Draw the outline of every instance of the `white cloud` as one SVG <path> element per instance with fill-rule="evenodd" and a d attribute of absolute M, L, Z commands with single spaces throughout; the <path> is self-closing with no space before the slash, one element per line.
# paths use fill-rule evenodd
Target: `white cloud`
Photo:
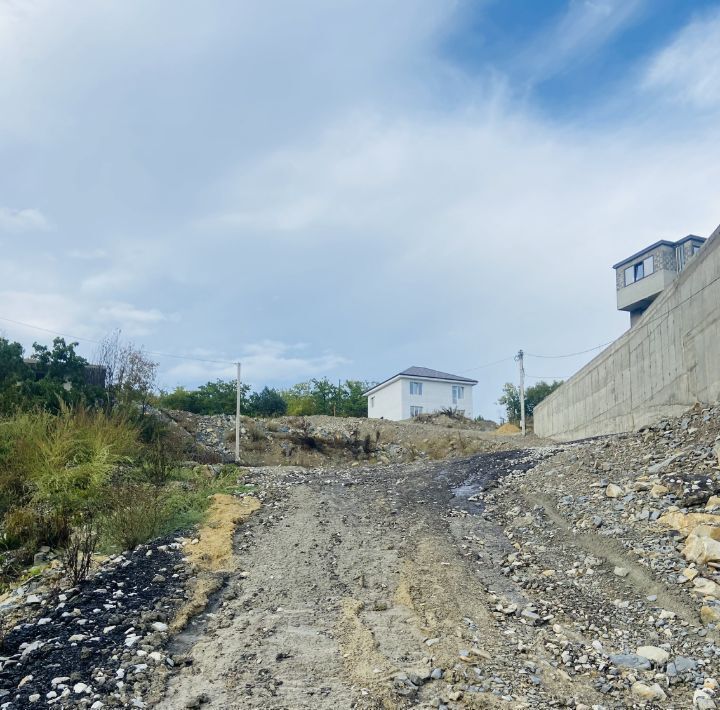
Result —
<path fill-rule="evenodd" d="M 0 316 L 16 322 L 6 326 L 20 341 L 26 343 L 34 339 L 44 341 L 51 340 L 55 333 L 90 341 L 100 339 L 111 330 L 120 329 L 127 337 L 138 337 L 151 334 L 157 325 L 172 319 L 157 309 L 143 309 L 128 303 L 108 301 L 90 301 L 78 298 L 71 294 L 54 292 L 17 290 L 0 290 Z"/>
<path fill-rule="evenodd" d="M 292 383 L 317 376 L 327 376 L 339 367 L 350 362 L 347 358 L 337 354 L 327 352 L 319 355 L 305 354 L 309 347 L 305 344 L 289 344 L 277 341 L 264 341 L 246 345 L 234 360 L 240 360 L 242 367 L 242 380 L 249 383 L 256 388 L 261 388 L 266 382 L 277 382 Z M 163 379 L 171 386 L 180 383 L 192 382 L 196 386 L 209 380 L 234 378 L 236 374 L 236 365 L 211 362 L 181 361 L 167 369 Z M 212 357 L 208 350 L 203 350 L 204 357 L 208 360 L 230 360 L 230 358 L 217 356 Z M 200 356 L 195 353 L 190 357 Z"/>
<path fill-rule="evenodd" d="M 644 87 L 657 93 L 662 97 L 668 97 L 680 103 L 703 109 L 720 106 L 720 12 L 714 12 L 697 18 L 682 29 L 670 44 L 661 51 L 648 65 L 644 79 Z"/>
<path fill-rule="evenodd" d="M 611 264 L 657 238 L 709 232 L 715 225 L 720 168 L 712 160 L 720 135 L 716 122 L 693 124 L 692 112 L 673 113 L 659 99 L 679 95 L 696 103 L 716 94 L 713 48 L 689 27 L 657 58 L 643 86 L 652 89 L 623 116 L 607 119 L 605 94 L 576 122 L 537 113 L 511 67 L 479 65 L 475 76 L 458 73 L 436 50 L 458 3 L 433 0 L 371 0 L 225 3 L 209 0 L 199 11 L 191 4 L 69 1 L 0 2 L 0 150 L 3 203 L 42 205 L 60 226 L 32 241 L 5 238 L 0 263 L 0 314 L 94 339 L 118 326 L 130 337 L 143 337 L 148 349 L 244 363 L 245 378 L 258 387 L 323 375 L 377 380 L 413 363 L 457 372 L 513 354 L 520 346 L 532 352 L 578 351 L 606 340 L 626 326 L 626 316 L 615 313 Z M 601 49 L 637 18 L 648 0 L 573 2 L 555 27 L 530 39 L 518 74 L 540 83 Z M 233 366 L 166 360 L 162 366 L 170 385 L 234 376 Z M 515 377 L 513 362 L 479 374 L 478 400 L 491 415 L 503 381 Z M 637 72 L 628 71 L 620 98 L 637 96 Z M 655 126 L 657 117 L 688 131 L 684 135 Z M 703 44 L 704 58 L 696 58 L 683 41 Z M 508 69 L 501 82 L 473 78 Z M 32 210 L 19 222 L 42 224 Z"/>
<path fill-rule="evenodd" d="M 561 72 L 566 72 L 570 64 L 580 62 L 596 52 L 640 16 L 641 12 L 647 4 L 647 0 L 571 0 L 566 11 L 549 32 L 544 33 L 523 52 L 518 56 L 517 63 L 526 67 L 534 81 L 541 81 Z"/>
<path fill-rule="evenodd" d="M 9 232 L 14 233 L 38 231 L 44 231 L 50 228 L 50 224 L 46 218 L 39 210 L 30 208 L 22 209 L 14 209 L 7 207 L 0 206 L 0 232 Z"/>

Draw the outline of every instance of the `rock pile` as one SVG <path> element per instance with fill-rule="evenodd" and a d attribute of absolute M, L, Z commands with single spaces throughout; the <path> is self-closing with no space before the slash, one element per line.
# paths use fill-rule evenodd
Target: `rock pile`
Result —
<path fill-rule="evenodd" d="M 514 448 L 517 444 L 489 433 L 488 426 L 477 422 L 449 420 L 453 426 L 446 424 L 442 418 L 425 422 L 394 422 L 383 420 L 321 416 L 263 419 L 241 418 L 240 437 L 241 463 L 252 466 L 273 465 L 333 466 L 354 461 L 366 461 L 384 464 L 462 456 L 481 451 L 489 452 Z M 234 461 L 235 439 L 235 417 L 228 415 L 196 415 L 185 412 L 169 411 L 165 415 L 178 425 L 184 434 L 193 437 L 203 450 L 217 452 L 226 462 Z"/>
<path fill-rule="evenodd" d="M 716 708 L 716 679 L 720 676 L 720 515 L 720 407 L 697 407 L 679 419 L 667 419 L 633 434 L 610 437 L 566 446 L 562 452 L 528 473 L 509 474 L 495 490 L 484 495 L 485 514 L 501 520 L 515 551 L 506 557 L 503 572 L 537 598 L 534 623 L 546 623 L 543 643 L 556 658 L 557 667 L 570 677 L 586 676 L 614 708 L 621 698 L 631 697 L 641 705 Z M 511 616 L 521 622 L 521 611 L 513 610 Z"/>
<path fill-rule="evenodd" d="M 159 671 L 174 664 L 165 650 L 169 621 L 183 597 L 186 580 L 185 566 L 182 562 L 182 543 L 171 538 L 157 541 L 109 559 L 97 573 L 79 588 L 58 590 L 39 588 L 34 594 L 14 594 L 15 614 L 23 619 L 5 632 L 0 649 L 0 709 L 7 710 L 37 707 L 84 708 L 145 707 L 145 698 Z"/>

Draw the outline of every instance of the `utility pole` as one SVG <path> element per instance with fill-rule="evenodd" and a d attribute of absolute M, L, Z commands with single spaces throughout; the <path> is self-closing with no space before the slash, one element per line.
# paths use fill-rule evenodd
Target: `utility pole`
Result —
<path fill-rule="evenodd" d="M 522 436 L 526 435 L 525 403 L 525 391 L 524 380 L 525 376 L 524 367 L 524 354 L 522 348 L 515 357 L 515 359 L 518 363 L 519 369 L 519 394 L 520 404 L 521 426 Z"/>
<path fill-rule="evenodd" d="M 236 400 L 235 447 L 235 460 L 238 464 L 240 460 L 240 421 L 241 399 L 241 362 L 236 363 L 237 368 L 236 389 L 237 387 Z"/>

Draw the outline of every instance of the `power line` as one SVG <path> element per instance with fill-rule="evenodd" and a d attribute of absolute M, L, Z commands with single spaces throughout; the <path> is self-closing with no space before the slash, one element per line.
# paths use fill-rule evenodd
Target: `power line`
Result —
<path fill-rule="evenodd" d="M 643 327 L 648 326 L 659 320 L 665 319 L 671 313 L 693 299 L 708 288 L 720 280 L 720 274 L 673 306 L 654 315 L 646 321 L 642 320 L 637 327 Z M 588 352 L 605 346 L 602 345 L 583 352 Z M 537 355 L 533 357 L 554 357 L 552 356 L 541 356 Z M 617 341 L 611 341 L 605 345 L 608 345 Z M 566 377 L 561 377 L 557 379 L 569 379 Z M 549 377 L 539 378 L 540 379 L 550 379 Z M 556 357 L 570 357 L 568 356 L 553 356 Z M 527 377 L 537 377 L 529 375 Z"/>
<path fill-rule="evenodd" d="M 546 359 L 556 359 L 572 357 L 588 353 L 594 351 L 612 344 L 615 341 L 613 340 L 607 342 L 593 347 L 586 350 L 576 352 L 567 354 L 559 355 L 542 355 L 536 354 L 526 353 L 526 356 L 531 357 Z"/>
<path fill-rule="evenodd" d="M 73 341 L 86 342 L 100 345 L 101 341 L 89 338 L 79 337 L 63 333 L 20 321 L 0 316 L 0 320 L 47 333 Z M 165 357 L 196 362 L 209 363 L 227 365 L 235 365 L 235 362 L 199 358 L 155 351 L 147 350 L 143 350 L 144 353 L 160 357 Z"/>
<path fill-rule="evenodd" d="M 512 357 L 508 357 L 492 362 L 470 368 L 460 371 L 461 374 L 472 371 L 485 368 L 502 363 L 514 360 L 514 356 Z"/>
<path fill-rule="evenodd" d="M 534 379 L 550 380 L 548 379 L 557 380 L 564 380 L 568 378 L 570 376 L 537 376 L 529 374 L 526 373 L 526 377 Z"/>

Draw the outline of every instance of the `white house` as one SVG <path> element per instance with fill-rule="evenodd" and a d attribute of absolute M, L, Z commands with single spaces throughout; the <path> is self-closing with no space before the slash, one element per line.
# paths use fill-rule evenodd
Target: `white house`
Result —
<path fill-rule="evenodd" d="M 397 374 L 366 391 L 365 395 L 368 399 L 368 417 L 395 420 L 407 419 L 423 413 L 431 413 L 447 408 L 456 409 L 467 417 L 472 419 L 472 388 L 478 381 L 423 367 L 413 366 Z"/>

